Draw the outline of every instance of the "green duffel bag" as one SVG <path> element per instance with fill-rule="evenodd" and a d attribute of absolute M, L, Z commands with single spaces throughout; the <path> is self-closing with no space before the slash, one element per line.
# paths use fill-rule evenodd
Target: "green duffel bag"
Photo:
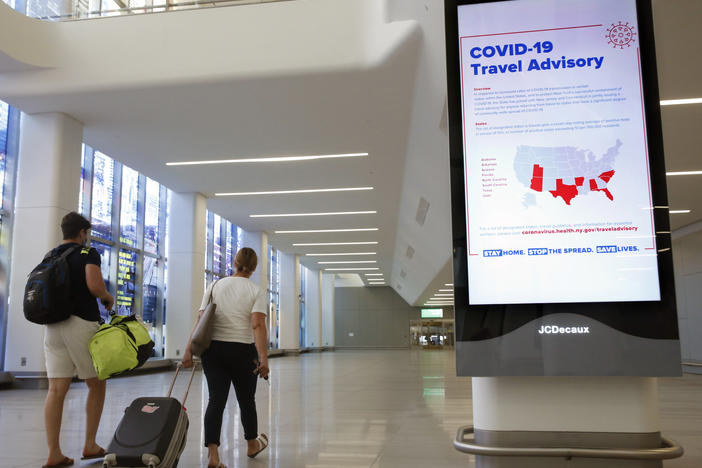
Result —
<path fill-rule="evenodd" d="M 154 344 L 144 326 L 133 316 L 120 316 L 116 315 L 111 318 L 110 324 L 102 324 L 89 343 L 89 350 L 92 357 L 94 366 L 100 380 L 106 379 L 141 366 L 151 356 Z"/>

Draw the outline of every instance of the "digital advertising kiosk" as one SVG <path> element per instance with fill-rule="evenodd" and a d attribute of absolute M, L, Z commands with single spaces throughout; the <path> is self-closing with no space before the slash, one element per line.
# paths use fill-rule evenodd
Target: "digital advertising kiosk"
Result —
<path fill-rule="evenodd" d="M 622 380 L 635 385 L 650 385 L 651 377 L 682 375 L 675 295 L 651 0 L 445 0 L 446 40 L 453 235 L 457 375 L 477 377 L 629 377 L 650 378 Z M 547 380 L 517 379 L 512 383 L 531 382 L 540 385 Z M 556 386 L 567 385 L 562 378 L 549 380 Z M 504 381 L 493 378 L 491 385 Z"/>

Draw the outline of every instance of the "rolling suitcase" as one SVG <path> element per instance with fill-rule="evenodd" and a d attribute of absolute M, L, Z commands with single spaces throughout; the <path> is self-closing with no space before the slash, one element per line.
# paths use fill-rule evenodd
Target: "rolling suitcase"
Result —
<path fill-rule="evenodd" d="M 177 466 L 179 458 L 185 447 L 189 422 L 186 410 L 184 405 L 188 395 L 195 371 L 194 364 L 182 403 L 170 396 L 181 368 L 179 363 L 169 389 L 167 397 L 147 397 L 135 399 L 126 410 L 109 446 L 102 467 L 133 468 L 137 467 L 160 468 L 173 468 Z"/>

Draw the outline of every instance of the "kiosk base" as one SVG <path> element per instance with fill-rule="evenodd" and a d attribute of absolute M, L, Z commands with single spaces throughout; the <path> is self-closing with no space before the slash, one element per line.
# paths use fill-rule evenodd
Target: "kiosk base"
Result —
<path fill-rule="evenodd" d="M 655 468 L 662 467 L 662 460 L 681 456 L 683 451 L 676 443 L 661 436 L 659 429 L 657 382 L 656 378 L 534 377 L 473 378 L 473 408 L 475 428 L 468 426 L 460 428 L 454 445 L 457 450 L 476 455 L 476 466 L 480 468 L 513 468 L 590 467 Z M 468 433 L 474 433 L 474 439 L 465 438 Z"/>

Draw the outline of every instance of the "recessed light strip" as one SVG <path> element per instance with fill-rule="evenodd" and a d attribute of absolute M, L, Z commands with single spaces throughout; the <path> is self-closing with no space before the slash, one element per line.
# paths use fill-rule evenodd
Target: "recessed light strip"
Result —
<path fill-rule="evenodd" d="M 301 213 L 279 214 L 266 214 L 248 215 L 252 218 L 262 218 L 285 217 L 298 217 L 321 216 L 348 215 L 371 214 L 377 214 L 377 211 L 353 211 L 349 212 L 330 212 L 308 213 Z"/>
<path fill-rule="evenodd" d="M 364 260 L 362 261 L 321 261 L 317 263 L 321 265 L 330 264 L 374 264 L 378 262 L 375 260 Z"/>
<path fill-rule="evenodd" d="M 672 214 L 686 214 L 691 212 L 691 210 L 687 209 L 689 210 L 670 210 L 669 213 Z"/>
<path fill-rule="evenodd" d="M 379 268 L 325 268 L 325 271 L 375 271 L 379 270 Z"/>
<path fill-rule="evenodd" d="M 191 161 L 175 162 L 170 162 L 166 163 L 166 166 L 181 166 L 204 165 L 222 164 L 243 163 L 259 163 L 282 162 L 305 161 L 311 160 L 344 158 L 359 157 L 365 157 L 369 155 L 369 153 L 355 153 L 341 154 L 319 155 L 293 156 L 281 156 L 254 158 L 245 158 L 218 160 Z"/>
<path fill-rule="evenodd" d="M 383 273 L 366 273 L 365 276 L 383 276 Z"/>
<path fill-rule="evenodd" d="M 702 98 L 692 98 L 688 99 L 681 99 L 665 100 L 661 100 L 660 103 L 661 106 L 679 105 L 698 104 L 702 104 Z"/>
<path fill-rule="evenodd" d="M 288 234 L 311 233 L 323 233 L 346 232 L 359 232 L 378 231 L 378 228 L 355 228 L 353 229 L 337 229 L 315 230 L 288 230 L 274 231 L 275 234 Z"/>
<path fill-rule="evenodd" d="M 345 188 L 338 188 L 316 189 L 287 190 L 271 191 L 247 192 L 214 193 L 218 197 L 237 196 L 264 195 L 294 194 L 309 193 L 345 192 L 350 191 L 364 191 L 373 190 L 375 187 L 349 187 Z"/>
<path fill-rule="evenodd" d="M 330 246 L 351 245 L 376 245 L 380 243 L 376 241 L 370 241 L 368 242 L 342 242 L 320 243 L 293 243 L 292 246 Z"/>
<path fill-rule="evenodd" d="M 676 172 L 667 172 L 666 175 L 669 176 L 693 175 L 702 175 L 702 171 L 678 171 Z"/>
<path fill-rule="evenodd" d="M 368 255 L 377 255 L 377 252 L 351 252 L 347 253 L 309 253 L 304 255 L 307 256 L 312 257 L 327 256 L 345 256 Z"/>

